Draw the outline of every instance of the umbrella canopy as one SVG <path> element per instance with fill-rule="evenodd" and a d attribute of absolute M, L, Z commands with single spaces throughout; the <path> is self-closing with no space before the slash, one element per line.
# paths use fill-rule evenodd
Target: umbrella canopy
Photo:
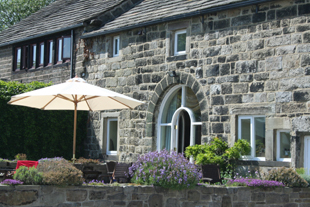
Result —
<path fill-rule="evenodd" d="M 76 124 L 77 110 L 92 111 L 100 110 L 123 109 L 132 109 L 139 105 L 145 103 L 129 97 L 103 88 L 89 84 L 82 78 L 75 77 L 75 78 L 70 79 L 63 83 L 32 91 L 17 95 L 11 97 L 11 100 L 7 104 L 24 106 L 46 110 L 74 110 L 74 125 L 73 148 L 73 162 L 75 159 L 75 152 L 76 130 Z"/>

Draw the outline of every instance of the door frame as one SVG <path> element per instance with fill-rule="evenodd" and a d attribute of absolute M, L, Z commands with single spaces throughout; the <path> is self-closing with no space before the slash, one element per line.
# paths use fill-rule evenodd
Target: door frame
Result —
<path fill-rule="evenodd" d="M 310 175 L 308 174 L 310 174 L 309 170 L 310 172 L 310 148 L 308 147 L 310 143 L 310 136 L 305 136 L 304 139 L 304 169 L 306 170 L 306 174 Z"/>

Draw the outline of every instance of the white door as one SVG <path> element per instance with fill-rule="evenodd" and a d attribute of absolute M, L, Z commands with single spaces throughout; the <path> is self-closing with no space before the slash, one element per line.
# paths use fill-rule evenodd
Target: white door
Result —
<path fill-rule="evenodd" d="M 305 136 L 304 143 L 304 167 L 307 174 L 310 175 L 310 136 Z"/>

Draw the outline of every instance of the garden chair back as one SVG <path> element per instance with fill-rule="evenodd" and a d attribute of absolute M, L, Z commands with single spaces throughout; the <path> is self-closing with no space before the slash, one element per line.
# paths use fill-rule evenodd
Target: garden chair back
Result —
<path fill-rule="evenodd" d="M 212 164 L 206 164 L 208 165 L 203 165 L 201 166 L 202 174 L 202 181 L 205 182 L 213 183 L 220 182 L 222 185 L 222 182 L 223 178 L 221 178 L 220 169 L 218 165 Z"/>
<path fill-rule="evenodd" d="M 113 173 L 117 162 L 111 161 L 110 161 L 106 163 L 106 166 L 108 175 L 111 175 L 111 177 Z"/>
<path fill-rule="evenodd" d="M 30 167 L 36 166 L 34 167 L 36 168 L 38 164 L 38 161 L 21 160 L 19 160 L 17 161 L 16 170 L 21 166 L 25 166 L 29 168 Z"/>
<path fill-rule="evenodd" d="M 128 183 L 130 180 L 129 175 L 128 177 L 129 167 L 133 164 L 129 163 L 131 164 L 125 163 L 118 163 L 115 165 L 114 176 L 115 180 L 120 183 Z"/>

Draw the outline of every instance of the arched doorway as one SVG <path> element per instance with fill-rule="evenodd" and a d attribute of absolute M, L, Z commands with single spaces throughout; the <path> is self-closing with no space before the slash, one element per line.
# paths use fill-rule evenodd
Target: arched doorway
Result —
<path fill-rule="evenodd" d="M 179 85 L 174 87 L 166 94 L 160 108 L 158 119 L 157 147 L 158 151 L 165 149 L 170 150 L 174 150 L 181 153 L 184 152 L 186 147 L 192 145 L 201 143 L 201 115 L 199 103 L 194 92 L 190 88 L 183 85 Z"/>

